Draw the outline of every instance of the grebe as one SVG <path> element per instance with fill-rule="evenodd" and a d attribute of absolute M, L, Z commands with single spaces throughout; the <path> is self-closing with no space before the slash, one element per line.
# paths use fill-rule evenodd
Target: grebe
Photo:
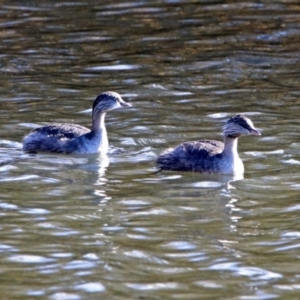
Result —
<path fill-rule="evenodd" d="M 77 154 L 98 153 L 105 154 L 108 150 L 108 142 L 107 133 L 105 125 L 105 116 L 108 111 L 121 107 L 127 107 L 131 106 L 130 104 L 125 102 L 117 92 L 104 92 L 97 97 L 93 103 L 92 116 L 92 126 L 91 130 L 85 127 L 75 124 L 70 124 L 66 123 L 62 124 L 55 124 L 34 129 L 34 130 L 23 138 L 23 150 L 30 153 L 43 152 L 61 153 L 70 154 Z"/>
<path fill-rule="evenodd" d="M 185 171 L 190 171 L 236 175 L 244 173 L 244 165 L 238 154 L 237 147 L 239 137 L 245 135 L 262 135 L 254 126 L 250 119 L 242 115 L 237 115 L 230 118 L 224 126 L 223 131 L 224 143 L 212 140 L 205 140 L 185 142 L 181 144 L 174 149 L 167 149 L 157 158 L 157 164 L 160 170 Z"/>

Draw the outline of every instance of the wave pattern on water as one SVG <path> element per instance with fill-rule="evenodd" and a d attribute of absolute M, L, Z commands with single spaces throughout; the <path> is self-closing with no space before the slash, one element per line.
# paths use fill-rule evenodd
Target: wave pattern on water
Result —
<path fill-rule="evenodd" d="M 240 299 L 299 298 L 299 264 L 297 260 L 299 249 L 299 129 L 299 40 L 300 6 L 295 2 L 282 1 L 258 3 L 254 2 L 175 1 L 101 2 L 92 0 L 65 2 L 38 1 L 3 3 L 0 9 L 0 82 L 1 86 L 0 111 L 0 234 L 1 290 L 3 298 L 78 299 L 94 298 L 121 299 L 200 299 L 218 299 L 226 297 Z M 240 138 L 239 151 L 247 170 L 243 178 L 176 172 L 157 172 L 154 161 L 160 152 L 183 141 L 207 138 L 221 140 L 221 127 L 227 118 L 237 113 L 243 113 L 251 117 L 263 134 L 260 138 Z M 45 123 L 66 122 L 91 126 L 91 104 L 98 94 L 107 90 L 115 90 L 134 106 L 130 109 L 107 114 L 106 121 L 111 148 L 107 159 L 95 155 L 73 156 L 45 154 L 26 154 L 21 151 L 21 140 L 30 130 Z"/>

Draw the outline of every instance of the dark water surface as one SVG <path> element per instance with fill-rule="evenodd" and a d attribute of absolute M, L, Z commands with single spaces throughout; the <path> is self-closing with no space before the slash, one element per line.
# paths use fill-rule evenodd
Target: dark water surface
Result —
<path fill-rule="evenodd" d="M 300 5 L 295 1 L 152 1 L 125 2 L 121 1 L 80 1 L 33 1 L 2 1 L 0 7 L 0 217 L 0 281 L 1 299 L 49 299 L 53 300 L 110 299 L 300 299 L 300 136 L 299 129 L 300 89 Z M 178 172 L 154 174 L 156 156 L 165 148 L 183 141 L 202 138 L 221 139 L 221 127 L 229 116 L 244 112 L 264 134 L 260 137 L 245 137 L 240 140 L 239 151 L 247 169 L 244 178 L 235 178 Z M 45 154 L 29 155 L 20 150 L 22 137 L 34 127 L 51 122 L 73 122 L 90 126 L 90 109 L 95 96 L 106 90 L 118 91 L 134 107 L 109 113 L 106 120 L 112 150 L 108 161 L 95 155 L 71 156 Z"/>

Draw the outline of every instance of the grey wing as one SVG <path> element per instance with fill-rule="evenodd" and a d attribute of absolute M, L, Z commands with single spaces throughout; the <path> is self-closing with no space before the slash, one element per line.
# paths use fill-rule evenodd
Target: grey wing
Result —
<path fill-rule="evenodd" d="M 76 124 L 56 124 L 53 125 L 42 127 L 36 129 L 24 137 L 23 142 L 23 150 L 29 152 L 42 152 L 69 153 L 73 152 L 74 147 L 76 147 L 77 140 L 74 139 L 91 131 L 87 128 Z"/>
<path fill-rule="evenodd" d="M 206 171 L 210 168 L 211 164 L 211 157 L 222 152 L 224 145 L 222 142 L 211 140 L 203 140 L 197 141 L 185 142 L 181 144 L 174 149 L 167 149 L 162 155 L 158 157 L 157 162 L 158 166 L 162 169 L 167 170 L 190 171 Z"/>
<path fill-rule="evenodd" d="M 67 124 L 56 124 L 48 126 L 37 128 L 32 131 L 32 133 L 35 133 L 43 135 L 50 137 L 51 136 L 59 138 L 65 138 L 70 139 L 78 137 L 91 131 L 87 128 L 83 126 L 75 124 L 71 124 L 65 123 Z"/>
<path fill-rule="evenodd" d="M 200 141 L 188 142 L 182 143 L 179 147 L 183 147 L 186 154 L 190 156 L 194 156 L 195 155 L 198 157 L 207 157 L 215 155 L 220 153 L 223 151 L 224 145 L 222 142 L 213 140 L 198 140 Z"/>

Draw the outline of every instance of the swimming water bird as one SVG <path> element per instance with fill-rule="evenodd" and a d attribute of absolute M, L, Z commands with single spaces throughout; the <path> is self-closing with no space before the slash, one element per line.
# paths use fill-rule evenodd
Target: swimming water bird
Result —
<path fill-rule="evenodd" d="M 157 164 L 160 170 L 183 171 L 190 171 L 225 174 L 238 175 L 244 173 L 244 165 L 238 154 L 237 146 L 239 137 L 245 135 L 262 135 L 254 126 L 250 119 L 242 115 L 237 115 L 230 118 L 224 126 L 223 129 L 223 133 L 224 143 L 212 140 L 205 140 L 185 142 L 181 144 L 174 149 L 167 149 L 157 158 Z"/>
<path fill-rule="evenodd" d="M 37 128 L 23 138 L 23 150 L 30 153 L 43 152 L 61 153 L 70 154 L 77 154 L 98 153 L 105 154 L 108 150 L 108 142 L 107 133 L 105 125 L 105 116 L 108 111 L 121 107 L 127 107 L 131 106 L 130 104 L 125 102 L 117 92 L 104 92 L 97 97 L 93 103 L 92 116 L 92 125 L 91 129 L 75 124 L 70 124 L 66 123 L 62 124 L 55 124 L 48 126 Z"/>

